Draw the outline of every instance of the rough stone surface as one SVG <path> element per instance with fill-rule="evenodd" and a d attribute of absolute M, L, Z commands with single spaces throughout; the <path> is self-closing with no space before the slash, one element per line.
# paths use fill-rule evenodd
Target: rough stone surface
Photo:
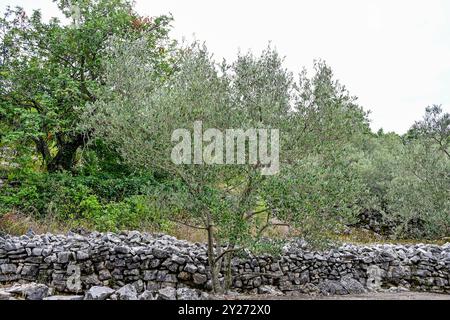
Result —
<path fill-rule="evenodd" d="M 118 298 L 118 300 L 138 300 L 138 294 L 136 289 L 135 286 L 134 286 L 130 284 L 124 286 L 115 292 Z"/>
<path fill-rule="evenodd" d="M 274 296 L 283 295 L 283 292 L 276 288 L 276 287 L 268 285 L 265 285 L 258 288 L 258 293 L 261 294 L 270 295 Z"/>
<path fill-rule="evenodd" d="M 361 283 L 350 276 L 344 276 L 340 281 L 340 282 L 346 291 L 346 294 L 359 294 L 366 293 L 366 289 L 365 288 Z"/>
<path fill-rule="evenodd" d="M 176 300 L 177 296 L 177 290 L 171 287 L 165 287 L 167 288 L 160 289 L 158 292 L 158 299 L 161 300 Z"/>
<path fill-rule="evenodd" d="M 11 293 L 3 291 L 0 290 L 0 301 L 5 300 L 11 300 L 9 299 L 13 297 L 13 295 Z"/>
<path fill-rule="evenodd" d="M 197 273 L 193 275 L 193 280 L 196 285 L 200 285 L 206 283 L 208 279 L 207 280 L 207 276 L 202 274 Z"/>
<path fill-rule="evenodd" d="M 79 300 L 83 300 L 84 297 L 82 296 L 74 295 L 76 296 L 70 295 L 65 296 L 63 295 L 59 295 L 57 296 L 52 296 L 42 299 L 45 300 L 51 300 L 51 301 L 55 300 L 70 301 Z"/>
<path fill-rule="evenodd" d="M 105 300 L 111 296 L 115 291 L 113 289 L 106 287 L 94 286 L 87 291 L 85 296 L 85 300 Z"/>
<path fill-rule="evenodd" d="M 26 284 L 16 285 L 6 290 L 6 293 L 16 295 L 27 300 L 41 300 L 45 298 L 49 295 L 50 291 L 49 287 L 43 284 L 32 283 L 28 283 Z"/>
<path fill-rule="evenodd" d="M 45 298 L 52 295 L 84 295 L 88 299 L 101 299 L 131 297 L 135 299 L 172 299 L 182 296 L 187 298 L 194 294 L 182 288 L 209 291 L 212 287 L 205 244 L 191 243 L 161 234 L 149 234 L 134 231 L 117 234 L 93 232 L 81 235 L 74 233 L 63 235 L 29 233 L 19 237 L 4 235 L 0 236 L 0 285 L 35 282 L 48 287 L 36 287 L 29 292 L 14 293 L 2 289 L 1 297 L 8 300 L 11 294 L 20 298 Z M 300 293 L 313 294 L 355 294 L 374 291 L 396 290 L 423 291 L 437 293 L 450 293 L 450 244 L 440 245 L 429 245 L 423 244 L 403 245 L 378 244 L 365 246 L 346 244 L 329 250 L 318 252 L 308 250 L 303 241 L 294 241 L 286 244 L 279 256 L 262 255 L 254 256 L 249 252 L 232 260 L 232 290 L 244 294 L 277 294 L 281 292 L 288 295 Z M 221 282 L 226 270 L 221 270 Z M 132 289 L 128 285 L 133 285 L 136 295 Z"/>
<path fill-rule="evenodd" d="M 145 291 L 139 296 L 139 300 L 156 300 L 156 295 L 153 291 L 147 290 Z"/>
<path fill-rule="evenodd" d="M 177 300 L 202 300 L 205 298 L 200 291 L 194 289 L 186 288 L 178 288 L 176 292 L 176 296 Z"/>
<path fill-rule="evenodd" d="M 325 280 L 318 285 L 318 287 L 321 293 L 325 295 L 343 295 L 348 293 L 340 281 L 330 280 Z"/>
<path fill-rule="evenodd" d="M 41 285 L 37 285 L 27 290 L 26 289 L 25 296 L 28 301 L 29 300 L 41 300 L 45 298 L 49 295 L 49 288 L 45 285 L 39 284 Z"/>

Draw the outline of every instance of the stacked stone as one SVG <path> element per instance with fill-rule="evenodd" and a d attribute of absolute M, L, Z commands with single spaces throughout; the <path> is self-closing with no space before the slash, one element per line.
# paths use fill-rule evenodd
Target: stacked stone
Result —
<path fill-rule="evenodd" d="M 31 283 L 24 284 L 16 284 L 10 287 L 0 288 L 0 300 L 206 300 L 210 298 L 208 294 L 199 290 L 187 288 L 176 288 L 168 287 L 156 290 L 142 290 L 138 283 L 132 284 L 128 284 L 116 290 L 103 286 L 93 286 L 83 295 L 54 295 L 55 290 L 43 284 Z"/>
<path fill-rule="evenodd" d="M 212 289 L 205 245 L 178 240 L 170 236 L 158 234 L 154 235 L 132 231 L 119 234 L 94 232 L 86 236 L 72 233 L 65 235 L 25 235 L 20 237 L 0 236 L 0 283 L 12 283 L 20 281 L 35 282 L 45 284 L 61 293 L 83 293 L 96 286 L 105 286 L 118 289 L 131 284 L 141 292 L 148 290 L 194 288 L 206 291 Z M 246 257 L 234 258 L 232 262 L 233 290 L 245 293 L 306 293 L 339 294 L 360 293 L 369 290 L 411 290 L 444 293 L 450 293 L 450 245 L 380 245 L 360 246 L 348 244 L 322 252 L 309 251 L 302 242 L 291 242 L 284 247 L 280 256 L 261 255 L 255 256 L 247 252 Z M 223 272 L 218 276 L 223 279 Z"/>

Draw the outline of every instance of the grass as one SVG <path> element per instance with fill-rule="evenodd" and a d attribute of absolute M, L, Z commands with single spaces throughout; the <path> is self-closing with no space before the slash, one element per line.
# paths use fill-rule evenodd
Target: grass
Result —
<path fill-rule="evenodd" d="M 426 244 L 433 244 L 442 245 L 446 243 L 450 242 L 450 238 L 445 238 L 437 240 L 421 239 L 393 239 L 385 238 L 369 230 L 360 228 L 350 228 L 350 232 L 346 234 L 341 234 L 336 236 L 336 240 L 347 243 L 362 244 L 417 244 L 421 243 Z"/>
<path fill-rule="evenodd" d="M 31 217 L 22 214 L 18 212 L 8 212 L 0 216 L 0 231 L 12 235 L 22 235 L 27 233 L 30 229 L 39 234 L 48 233 L 46 232 L 55 233 L 65 233 L 70 230 L 70 226 L 54 219 L 50 218 L 46 218 L 45 221 L 37 221 Z"/>
<path fill-rule="evenodd" d="M 93 230 L 92 226 L 86 224 L 81 221 L 76 221 L 72 223 L 67 221 L 62 221 L 49 217 L 42 220 L 37 220 L 27 215 L 22 214 L 18 212 L 10 212 L 0 216 L 0 231 L 7 234 L 19 236 L 25 234 L 31 229 L 38 234 L 48 233 L 63 234 L 75 228 L 82 228 L 88 230 Z M 350 228 L 346 234 L 335 234 L 332 239 L 341 242 L 366 245 L 367 244 L 418 244 L 418 243 L 442 245 L 450 241 L 450 238 L 444 238 L 439 240 L 415 239 L 405 239 L 399 240 L 387 239 L 369 230 L 358 228 Z M 207 240 L 207 235 L 205 230 L 201 230 L 178 224 L 174 224 L 164 232 L 179 239 L 193 242 L 201 242 L 205 243 Z M 285 227 L 270 227 L 265 231 L 264 236 L 271 238 L 282 239 L 287 239 L 292 233 Z M 162 232 L 151 226 L 144 226 L 140 231 L 152 233 Z"/>

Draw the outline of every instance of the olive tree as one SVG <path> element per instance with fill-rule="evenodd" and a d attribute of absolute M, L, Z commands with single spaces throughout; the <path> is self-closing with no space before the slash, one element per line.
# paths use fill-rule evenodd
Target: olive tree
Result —
<path fill-rule="evenodd" d="M 155 67 L 142 40 L 123 41 L 117 38 L 111 38 L 106 66 L 106 85 L 86 113 L 90 127 L 95 129 L 95 135 L 113 143 L 126 161 L 139 168 L 164 171 L 170 178 L 170 186 L 161 186 L 159 203 L 166 208 L 171 208 L 169 219 L 205 231 L 208 239 L 208 258 L 214 292 L 221 291 L 220 272 L 225 269 L 225 288 L 231 284 L 231 259 L 235 253 L 257 242 L 267 229 L 280 225 L 287 225 L 299 230 L 315 230 L 316 237 L 324 228 L 349 217 L 348 211 L 356 207 L 356 179 L 350 176 L 351 161 L 337 151 L 327 154 L 333 144 L 352 145 L 350 137 L 357 126 L 364 127 L 365 116 L 344 88 L 332 80 L 331 70 L 323 63 L 317 65 L 317 75 L 302 87 L 296 84 L 293 74 L 283 67 L 283 59 L 270 47 L 257 57 L 251 54 L 239 55 L 235 62 L 217 64 L 205 47 L 197 43 L 180 49 L 173 75 L 163 81 L 155 75 Z M 239 137 L 228 137 L 231 128 L 245 134 L 239 145 Z M 224 152 L 220 148 L 228 139 L 237 143 Z M 279 169 L 267 174 L 267 170 L 279 160 Z M 176 147 L 182 141 L 189 141 L 183 150 Z M 184 161 L 174 161 L 174 153 Z M 264 150 L 261 140 L 271 147 Z M 200 127 L 201 136 L 194 130 Z M 310 227 L 319 223 L 321 228 Z M 256 151 L 258 156 L 252 155 L 251 150 Z M 303 73 L 302 81 L 308 78 Z M 264 137 L 265 130 L 271 133 Z M 197 148 L 200 142 L 204 148 Z"/>
<path fill-rule="evenodd" d="M 423 119 L 415 123 L 404 139 L 404 151 L 402 155 L 400 169 L 397 177 L 393 180 L 389 195 L 391 200 L 390 210 L 401 222 L 398 227 L 397 234 L 417 238 L 437 238 L 450 236 L 450 114 L 443 112 L 442 107 L 435 105 L 426 109 Z"/>
<path fill-rule="evenodd" d="M 422 120 L 415 123 L 409 132 L 409 135 L 425 139 L 427 143 L 436 145 L 438 151 L 443 153 L 450 160 L 450 114 L 443 111 L 442 106 L 434 105 L 428 108 L 427 106 L 425 114 Z"/>
<path fill-rule="evenodd" d="M 450 235 L 450 160 L 448 156 L 449 150 L 449 114 L 444 112 L 440 106 L 434 106 L 426 109 L 425 115 L 422 120 L 415 123 L 406 135 L 400 136 L 394 133 L 371 135 L 367 137 L 363 150 L 364 154 L 358 164 L 358 172 L 367 187 L 368 193 L 365 198 L 365 208 L 382 218 L 381 225 L 384 233 L 396 238 L 437 239 Z"/>

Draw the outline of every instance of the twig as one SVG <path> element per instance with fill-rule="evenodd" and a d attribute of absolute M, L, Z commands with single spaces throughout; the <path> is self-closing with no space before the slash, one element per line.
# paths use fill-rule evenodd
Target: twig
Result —
<path fill-rule="evenodd" d="M 243 248 L 231 248 L 233 249 L 228 249 L 224 251 L 217 257 L 216 256 L 215 262 L 217 263 L 222 257 L 228 253 L 239 251 L 243 250 Z"/>

